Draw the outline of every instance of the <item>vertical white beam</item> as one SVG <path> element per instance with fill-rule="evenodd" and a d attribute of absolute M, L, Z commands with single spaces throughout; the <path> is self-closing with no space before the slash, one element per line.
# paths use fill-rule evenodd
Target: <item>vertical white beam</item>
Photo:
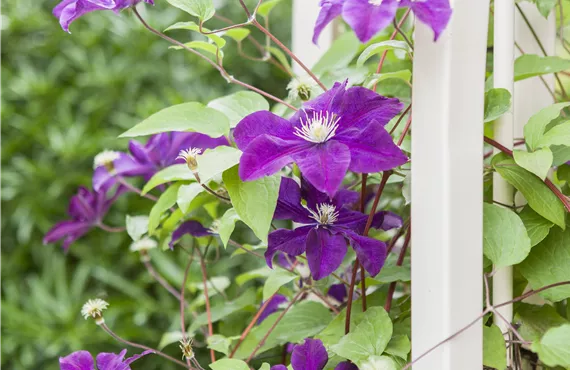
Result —
<path fill-rule="evenodd" d="M 293 20 L 292 31 L 292 51 L 311 69 L 332 43 L 334 38 L 334 30 L 335 22 L 331 22 L 322 32 L 319 39 L 319 46 L 314 45 L 312 42 L 313 29 L 319 12 L 319 0 L 293 0 L 293 11 L 292 16 Z M 301 75 L 305 74 L 301 67 L 293 62 L 293 68 L 294 72 Z"/>
<path fill-rule="evenodd" d="M 514 91 L 514 34 L 515 0 L 495 1 L 494 12 L 494 67 L 493 71 L 494 77 L 494 87 L 507 89 L 512 95 Z M 513 296 L 513 268 L 509 266 L 497 270 L 493 278 L 493 301 L 497 303 L 511 300 Z M 495 122 L 494 131 L 494 139 L 509 149 L 513 149 L 514 127 L 513 105 L 510 110 L 503 115 Z M 514 188 L 497 173 L 493 174 L 493 199 L 503 204 L 512 205 L 514 200 Z M 513 316 L 512 304 L 497 309 L 505 319 L 511 321 Z M 503 332 L 508 332 L 508 324 L 495 314 L 494 321 Z"/>
<path fill-rule="evenodd" d="M 482 199 L 484 84 L 489 0 L 456 0 L 452 2 L 453 16 L 447 29 L 437 42 L 433 41 L 433 32 L 420 22 L 416 25 L 414 61 L 412 161 L 412 358 L 416 358 L 434 345 L 461 329 L 481 313 L 482 307 Z M 414 365 L 413 370 L 480 370 L 482 366 L 482 327 L 477 325 L 446 343 Z"/>
<path fill-rule="evenodd" d="M 515 138 L 522 138 L 524 125 L 527 123 L 529 118 L 540 110 L 554 103 L 552 96 L 548 91 L 539 77 L 535 77 L 521 81 L 515 83 L 514 92 L 514 134 Z M 543 17 L 537 9 L 535 4 L 528 2 L 521 2 L 519 5 L 525 13 L 546 50 L 549 55 L 555 55 L 556 33 L 556 22 L 554 10 L 547 19 Z M 518 11 L 515 11 L 515 40 L 526 54 L 532 54 L 543 55 L 531 32 Z M 554 90 L 554 75 L 546 75 L 544 78 L 550 88 Z M 515 55 L 520 56 L 521 54 L 519 50 L 515 48 Z M 523 146 L 518 149 L 525 149 Z"/>

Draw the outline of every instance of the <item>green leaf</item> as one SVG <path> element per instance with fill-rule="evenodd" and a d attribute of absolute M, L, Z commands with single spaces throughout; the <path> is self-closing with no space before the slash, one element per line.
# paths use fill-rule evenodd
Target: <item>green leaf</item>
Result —
<path fill-rule="evenodd" d="M 565 145 L 570 146 L 570 121 L 567 121 L 554 127 L 546 132 L 539 141 L 538 146 L 541 147 L 547 147 L 553 145 Z"/>
<path fill-rule="evenodd" d="M 265 343 L 258 352 L 258 355 L 272 348 L 289 342 L 294 343 L 299 343 L 308 337 L 312 337 L 321 331 L 328 325 L 332 318 L 330 311 L 320 303 L 307 301 L 303 301 L 293 306 L 282 318 L 268 337 Z M 250 333 L 239 348 L 234 357 L 242 359 L 247 358 L 272 326 L 274 325 L 281 312 L 276 312 L 269 316 L 259 325 L 252 329 Z"/>
<path fill-rule="evenodd" d="M 202 154 L 197 156 L 198 172 L 202 183 L 206 184 L 216 177 L 220 175 L 228 169 L 238 164 L 242 153 L 241 151 L 229 146 L 220 146 L 213 149 L 208 149 Z"/>
<path fill-rule="evenodd" d="M 142 190 L 142 195 L 146 194 L 151 190 L 158 186 L 169 182 L 180 181 L 187 181 L 196 179 L 186 164 L 176 164 L 165 168 L 156 173 L 145 185 Z"/>
<path fill-rule="evenodd" d="M 345 336 L 341 339 L 339 343 L 330 347 L 333 352 L 340 356 L 348 359 L 355 363 L 359 363 L 366 360 L 372 356 L 380 356 L 386 348 L 392 336 L 393 328 L 390 318 L 386 311 L 381 307 L 370 307 L 364 314 L 361 322 Z"/>
<path fill-rule="evenodd" d="M 513 150 L 513 156 L 515 161 L 518 165 L 539 177 L 540 179 L 544 181 L 552 165 L 553 161 L 553 155 L 549 148 L 547 147 L 536 150 L 537 151 L 532 152 L 528 152 L 520 150 Z"/>
<path fill-rule="evenodd" d="M 256 295 L 254 289 L 249 289 L 233 301 L 226 302 L 213 306 L 211 310 L 211 314 L 212 322 L 216 322 L 228 316 L 245 308 L 246 307 L 255 305 L 256 301 Z M 194 333 L 199 328 L 204 325 L 208 324 L 207 313 L 204 312 L 196 317 L 188 330 L 190 333 Z M 198 284 L 202 285 L 202 281 Z"/>
<path fill-rule="evenodd" d="M 267 363 L 263 363 L 261 367 L 260 366 L 259 370 L 270 370 L 271 366 L 271 365 Z"/>
<path fill-rule="evenodd" d="M 172 332 L 167 332 L 163 334 L 160 341 L 158 345 L 158 349 L 161 350 L 170 344 L 178 342 L 184 338 L 183 333 L 180 331 L 176 331 Z"/>
<path fill-rule="evenodd" d="M 263 96 L 251 91 L 242 91 L 213 100 L 207 106 L 225 114 L 230 122 L 230 127 L 235 127 L 243 118 L 252 113 L 263 110 L 269 110 L 269 105 Z"/>
<path fill-rule="evenodd" d="M 554 224 L 544 218 L 534 211 L 529 206 L 525 206 L 519 214 L 519 216 L 524 224 L 531 242 L 531 247 L 533 247 L 543 240 L 548 234 L 550 230 Z"/>
<path fill-rule="evenodd" d="M 526 54 L 519 57 L 515 60 L 514 71 L 514 75 L 515 81 L 518 81 L 532 77 L 537 76 L 560 72 L 570 69 L 570 60 L 555 56 L 540 56 L 532 54 Z"/>
<path fill-rule="evenodd" d="M 407 282 L 411 280 L 411 269 L 409 265 L 400 266 L 394 265 L 385 265 L 377 276 L 373 278 L 368 278 L 367 281 L 369 280 L 378 284 L 385 284 L 397 281 Z"/>
<path fill-rule="evenodd" d="M 553 160 L 553 166 L 559 166 L 565 164 L 565 163 L 570 161 L 570 146 L 558 145 L 554 145 L 550 147 L 550 149 L 553 154 L 554 159 Z"/>
<path fill-rule="evenodd" d="M 126 227 L 128 235 L 132 238 L 133 241 L 137 241 L 141 239 L 141 238 L 148 230 L 148 220 L 149 220 L 148 216 L 132 216 L 126 215 Z"/>
<path fill-rule="evenodd" d="M 519 267 L 521 273 L 528 281 L 531 287 L 536 290 L 548 285 L 560 282 L 570 281 L 570 251 L 568 247 L 570 244 L 570 228 L 563 230 L 557 228 L 553 228 L 545 239 L 533 248 L 526 260 L 521 263 Z M 561 286 L 548 289 L 539 293 L 544 299 L 556 302 L 570 297 L 570 285 L 563 285 Z"/>
<path fill-rule="evenodd" d="M 483 326 L 483 365 L 497 369 L 506 369 L 507 365 L 506 352 L 507 354 L 505 340 L 499 327 L 493 324 L 491 327 Z"/>
<path fill-rule="evenodd" d="M 396 78 L 408 82 L 410 81 L 412 75 L 410 70 L 401 70 L 401 71 L 381 73 L 382 74 L 373 74 L 365 81 L 364 85 L 368 88 L 372 88 L 376 84 L 384 80 Z"/>
<path fill-rule="evenodd" d="M 178 131 L 193 131 L 202 133 L 214 138 L 229 134 L 229 121 L 224 114 L 214 109 L 207 107 L 200 103 L 194 102 L 175 105 L 164 109 L 152 115 L 118 137 L 133 137 L 142 136 L 165 132 Z"/>
<path fill-rule="evenodd" d="M 173 185 L 166 190 L 160 197 L 154 205 L 151 210 L 149 215 L 148 230 L 149 234 L 153 234 L 157 227 L 159 226 L 162 214 L 175 205 L 176 203 L 178 191 L 181 185 L 180 183 Z"/>
<path fill-rule="evenodd" d="M 357 363 L 360 369 L 386 370 L 398 370 L 401 368 L 396 364 L 395 360 L 390 357 L 386 356 L 371 356 L 363 361 Z"/>
<path fill-rule="evenodd" d="M 568 164 L 564 164 L 559 166 L 556 173 L 557 177 L 560 181 L 566 181 L 570 186 L 570 165 Z"/>
<path fill-rule="evenodd" d="M 249 366 L 245 362 L 241 360 L 231 359 L 221 359 L 209 365 L 211 369 L 216 370 L 250 370 Z"/>
<path fill-rule="evenodd" d="M 263 301 L 266 301 L 284 285 L 300 277 L 288 271 L 283 269 L 275 269 L 270 271 L 271 272 L 264 285 L 263 292 Z"/>
<path fill-rule="evenodd" d="M 514 322 L 520 323 L 519 332 L 524 339 L 530 341 L 538 341 L 545 334 L 548 329 L 568 323 L 566 319 L 559 315 L 555 308 L 547 304 L 540 306 L 522 303 L 519 303 L 516 307 L 516 312 Z"/>
<path fill-rule="evenodd" d="M 511 95 L 509 91 L 505 89 L 501 88 L 494 88 L 489 90 L 485 94 L 484 121 L 484 122 L 488 122 L 493 121 L 505 113 L 508 112 L 511 106 Z"/>
<path fill-rule="evenodd" d="M 265 278 L 269 276 L 273 270 L 268 268 L 269 267 L 265 266 L 260 268 L 252 270 L 247 271 L 239 275 L 235 278 L 235 282 L 240 286 L 241 286 L 250 281 L 254 279 L 261 278 Z"/>
<path fill-rule="evenodd" d="M 178 22 L 168 27 L 165 32 L 172 30 L 178 30 L 183 29 L 192 31 L 197 32 L 201 34 L 206 37 L 214 43 L 220 48 L 224 47 L 227 41 L 215 34 L 204 34 L 200 32 L 199 26 L 194 22 Z M 202 28 L 202 32 L 210 32 L 210 30 L 206 28 Z"/>
<path fill-rule="evenodd" d="M 259 7 L 257 13 L 263 17 L 267 17 L 275 6 L 279 4 L 282 0 L 265 0 Z"/>
<path fill-rule="evenodd" d="M 559 366 L 570 367 L 570 324 L 565 324 L 558 327 L 552 328 L 548 330 L 539 342 L 534 342 L 531 349 L 539 355 L 539 359 L 545 364 L 549 366 Z"/>
<path fill-rule="evenodd" d="M 290 65 L 289 61 L 287 57 L 281 50 L 281 49 L 274 47 L 268 47 L 267 49 L 270 53 L 270 54 L 274 56 L 285 69 L 293 75 L 294 73 Z"/>
<path fill-rule="evenodd" d="M 280 176 L 276 175 L 259 179 L 254 181 L 242 182 L 238 173 L 238 165 L 230 169 L 223 173 L 223 179 L 234 207 L 241 220 L 252 229 L 255 234 L 263 243 L 267 243 L 267 237 L 273 217 L 277 202 L 280 183 Z"/>
<path fill-rule="evenodd" d="M 538 149 L 540 141 L 548 124 L 559 116 L 562 109 L 570 105 L 570 103 L 557 103 L 541 110 L 532 116 L 524 127 L 524 135 L 526 144 L 531 151 Z"/>
<path fill-rule="evenodd" d="M 194 182 L 187 185 L 183 185 L 179 188 L 177 196 L 177 200 L 176 202 L 181 211 L 185 214 L 187 213 L 193 200 L 201 193 L 205 190 L 199 183 Z"/>
<path fill-rule="evenodd" d="M 170 4 L 194 16 L 199 18 L 201 22 L 205 22 L 214 16 L 215 12 L 215 8 L 212 0 L 167 0 Z"/>
<path fill-rule="evenodd" d="M 223 59 L 224 54 L 220 47 L 212 43 L 207 42 L 203 41 L 192 41 L 183 44 L 188 48 L 204 51 L 219 59 Z M 185 49 L 181 46 L 175 45 L 169 47 L 169 49 L 180 50 Z"/>
<path fill-rule="evenodd" d="M 362 52 L 357 61 L 357 66 L 362 66 L 368 59 L 374 55 L 379 54 L 385 51 L 390 50 L 402 50 L 409 53 L 410 52 L 410 48 L 406 42 L 397 40 L 389 40 L 377 43 L 376 43 L 369 46 Z"/>
<path fill-rule="evenodd" d="M 360 44 L 358 40 L 353 32 L 346 32 L 337 39 L 325 53 L 312 69 L 316 75 L 320 75 L 327 71 L 343 68 L 348 66 L 358 52 Z"/>
<path fill-rule="evenodd" d="M 249 29 L 240 27 L 241 28 L 234 28 L 226 31 L 222 33 L 219 34 L 222 36 L 226 36 L 231 38 L 237 42 L 239 43 L 249 36 L 250 32 L 250 30 Z"/>
<path fill-rule="evenodd" d="M 235 228 L 235 223 L 240 219 L 236 212 L 234 208 L 231 208 L 227 210 L 219 221 L 218 232 L 224 246 L 227 247 L 228 242 Z"/>
<path fill-rule="evenodd" d="M 502 267 L 514 265 L 524 260 L 528 255 L 531 249 L 530 240 L 527 234 L 525 226 L 519 216 L 514 212 L 506 208 L 501 207 L 492 204 L 484 203 L 483 206 L 484 213 L 483 222 L 484 243 L 483 247 L 485 256 L 489 258 L 496 267 Z"/>
<path fill-rule="evenodd" d="M 565 228 L 565 212 L 564 205 L 538 177 L 519 166 L 511 159 L 503 159 L 497 156 L 497 161 L 494 157 L 493 166 L 501 176 L 523 194 L 529 205 L 539 214 L 562 228 Z"/>
<path fill-rule="evenodd" d="M 532 2 L 536 4 L 537 8 L 542 15 L 547 19 L 551 11 L 556 5 L 557 4 L 557 0 L 531 0 Z"/>
<path fill-rule="evenodd" d="M 406 360 L 411 350 L 411 344 L 409 339 L 407 335 L 394 335 L 390 340 L 385 350 L 385 354 L 386 353 L 399 357 Z"/>
<path fill-rule="evenodd" d="M 207 341 L 208 347 L 209 348 L 221 353 L 225 354 L 226 356 L 229 355 L 229 348 L 232 342 L 232 339 L 221 335 L 215 334 L 214 335 L 207 337 Z"/>

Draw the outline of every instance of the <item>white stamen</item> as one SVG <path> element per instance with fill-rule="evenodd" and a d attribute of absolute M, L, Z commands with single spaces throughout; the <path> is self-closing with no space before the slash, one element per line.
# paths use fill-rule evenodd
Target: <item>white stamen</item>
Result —
<path fill-rule="evenodd" d="M 141 238 L 141 239 L 132 243 L 130 247 L 130 251 L 137 252 L 143 251 L 147 251 L 149 250 L 157 247 L 157 242 L 153 239 L 146 237 L 145 238 Z"/>
<path fill-rule="evenodd" d="M 102 311 L 108 308 L 109 304 L 105 301 L 101 299 L 89 299 L 83 306 L 81 312 L 82 316 L 86 319 L 90 317 L 94 318 L 97 324 L 100 324 L 104 322 L 102 315 Z"/>
<path fill-rule="evenodd" d="M 190 159 L 195 160 L 197 156 L 198 155 L 202 153 L 202 149 L 198 148 L 188 148 L 188 149 L 180 151 L 178 157 L 177 155 L 177 159 L 183 159 L 187 161 Z"/>
<path fill-rule="evenodd" d="M 103 150 L 105 151 L 101 152 L 94 157 L 94 161 L 93 168 L 95 169 L 101 166 L 108 166 L 112 165 L 114 160 L 118 159 L 120 156 L 120 152 L 108 150 Z"/>
<path fill-rule="evenodd" d="M 301 120 L 301 128 L 295 126 L 295 135 L 310 142 L 317 143 L 321 143 L 325 142 L 334 136 L 336 132 L 340 118 L 328 111 L 324 113 L 322 111 L 316 113 L 310 118 L 307 117 L 305 121 Z"/>
<path fill-rule="evenodd" d="M 380 6 L 382 4 L 383 0 L 368 0 L 369 4 L 376 6 Z"/>
<path fill-rule="evenodd" d="M 325 203 L 317 204 L 316 211 L 308 209 L 311 215 L 311 218 L 315 219 L 319 224 L 324 225 L 330 225 L 337 221 L 339 214 L 334 205 Z"/>

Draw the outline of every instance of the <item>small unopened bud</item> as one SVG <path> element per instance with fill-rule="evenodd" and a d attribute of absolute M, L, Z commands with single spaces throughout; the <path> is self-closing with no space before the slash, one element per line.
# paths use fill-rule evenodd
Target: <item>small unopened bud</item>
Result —
<path fill-rule="evenodd" d="M 197 161 L 197 156 L 202 153 L 202 149 L 196 148 L 188 148 L 188 149 L 180 151 L 178 156 L 177 159 L 183 159 L 185 160 L 187 164 L 189 169 L 194 173 L 198 172 L 197 171 L 198 166 Z"/>
<path fill-rule="evenodd" d="M 312 79 L 305 77 L 301 78 L 295 78 L 287 85 L 287 89 L 289 92 L 289 100 L 295 100 L 299 99 L 303 101 L 307 101 L 310 100 L 313 89 L 316 87 L 316 83 Z"/>
<path fill-rule="evenodd" d="M 193 359 L 195 355 L 192 347 L 193 341 L 193 339 L 190 339 L 184 338 L 180 341 L 180 345 L 179 347 L 181 350 L 183 355 L 183 359 L 185 358 L 189 360 Z"/>
<path fill-rule="evenodd" d="M 130 249 L 133 252 L 139 252 L 141 257 L 141 261 L 145 262 L 150 260 L 150 256 L 148 254 L 149 250 L 157 247 L 157 242 L 153 239 L 146 237 L 136 241 L 131 244 Z"/>
<path fill-rule="evenodd" d="M 118 159 L 119 159 L 120 155 L 120 153 L 116 151 L 107 150 L 103 150 L 105 151 L 98 153 L 94 158 L 93 168 L 95 169 L 101 166 L 106 166 L 107 170 L 112 171 L 114 168 L 113 162 Z"/>
<path fill-rule="evenodd" d="M 95 320 L 96 324 L 101 325 L 104 321 L 102 311 L 108 308 L 109 304 L 105 301 L 101 299 L 89 299 L 83 306 L 81 312 L 82 316 L 86 319 L 90 317 Z"/>

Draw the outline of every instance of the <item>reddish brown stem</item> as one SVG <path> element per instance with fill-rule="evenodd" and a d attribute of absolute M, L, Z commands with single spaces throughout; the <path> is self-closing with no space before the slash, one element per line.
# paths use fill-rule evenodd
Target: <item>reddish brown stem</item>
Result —
<path fill-rule="evenodd" d="M 354 291 L 355 284 L 357 273 L 359 266 L 359 262 L 358 257 L 354 262 L 348 295 L 345 324 L 345 334 L 348 334 L 350 331 L 350 321 L 352 309 L 352 306 Z"/>
<path fill-rule="evenodd" d="M 232 351 L 229 356 L 229 358 L 232 358 L 235 354 L 242 343 L 244 341 L 251 330 L 255 325 L 257 322 L 259 318 L 265 310 L 273 298 L 277 293 L 274 293 L 269 299 L 265 301 L 254 317 L 251 321 L 250 323 L 242 333 L 240 337 L 238 342 Z"/>
<path fill-rule="evenodd" d="M 556 196 L 562 203 L 568 212 L 570 212 L 570 200 L 554 185 L 550 179 L 545 178 L 544 182 L 548 187 Z M 484 136 L 484 141 L 488 144 L 498 149 L 513 158 L 513 152 L 509 149 L 494 140 Z"/>
<path fill-rule="evenodd" d="M 405 116 L 410 110 L 412 106 L 411 104 L 410 104 L 401 115 L 398 120 L 390 131 L 390 135 L 392 135 L 395 131 L 396 129 L 399 125 Z"/>
<path fill-rule="evenodd" d="M 301 290 L 291 301 L 289 304 L 277 318 L 275 322 L 267 332 L 255 348 L 246 361 L 247 363 L 251 361 L 259 350 L 265 343 L 267 339 L 272 332 L 278 324 L 288 311 L 293 305 L 301 296 L 304 292 L 304 290 Z"/>
<path fill-rule="evenodd" d="M 411 126 L 412 118 L 411 114 L 410 114 L 407 121 L 405 126 L 398 140 L 397 144 L 399 147 L 402 143 L 409 130 L 410 126 Z"/>
<path fill-rule="evenodd" d="M 402 265 L 409 245 L 411 236 L 411 225 L 408 229 L 405 240 L 396 263 L 397 267 Z M 396 283 L 395 281 L 390 284 L 386 302 L 385 305 L 385 309 L 388 313 L 390 311 L 393 299 L 394 292 L 395 292 Z"/>
<path fill-rule="evenodd" d="M 339 314 L 339 312 L 337 308 L 332 305 L 324 295 L 315 288 L 311 288 L 311 291 L 328 307 L 336 314 Z"/>
<path fill-rule="evenodd" d="M 208 335 L 211 337 L 213 334 L 213 328 L 210 303 L 208 291 L 208 281 L 206 267 L 203 254 L 197 247 L 197 252 L 200 258 L 200 263 L 201 267 L 204 290 L 205 302 L 207 315 L 208 327 Z M 210 349 L 210 353 L 211 361 L 214 362 L 216 361 L 214 349 Z"/>

